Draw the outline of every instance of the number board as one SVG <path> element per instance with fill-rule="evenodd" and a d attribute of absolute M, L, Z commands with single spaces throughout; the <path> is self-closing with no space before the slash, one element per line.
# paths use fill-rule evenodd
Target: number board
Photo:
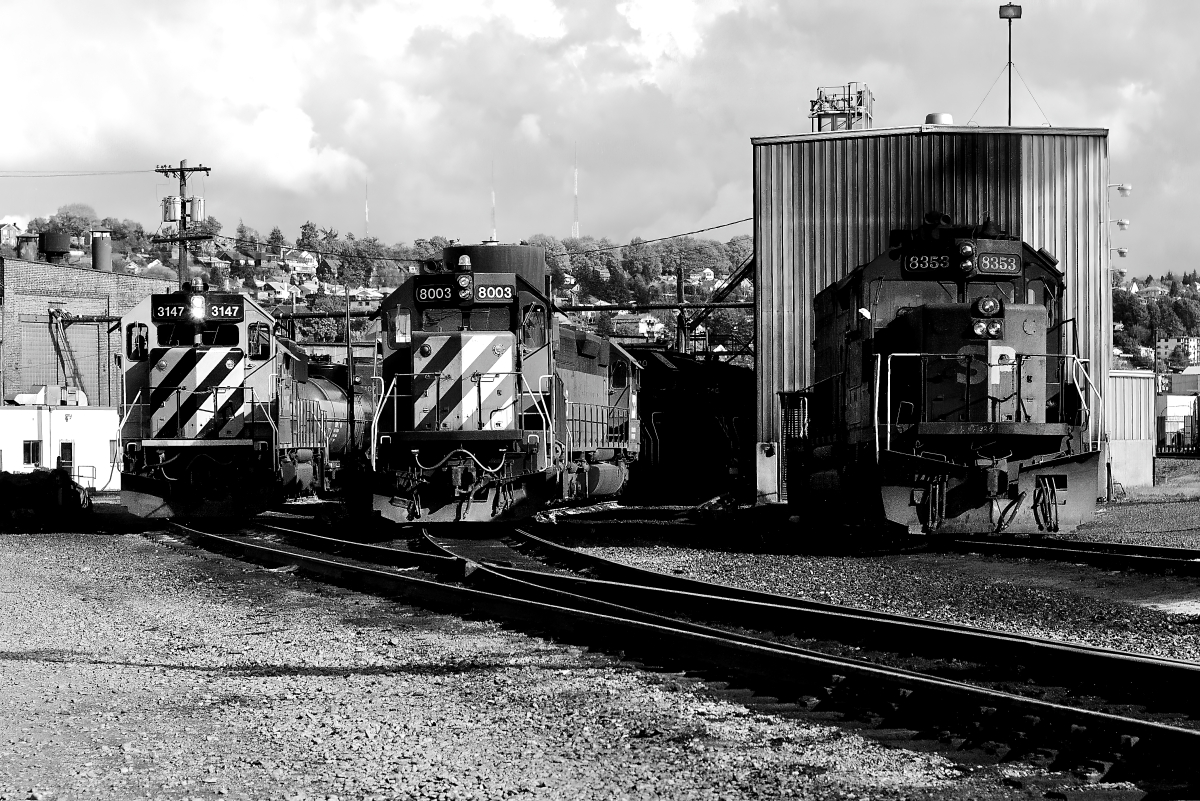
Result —
<path fill-rule="evenodd" d="M 1018 241 L 992 240 L 978 240 L 979 253 L 976 258 L 978 269 L 981 274 L 996 275 L 1020 275 L 1023 269 L 1022 244 Z"/>
<path fill-rule="evenodd" d="M 151 295 L 151 320 L 156 322 L 161 321 L 169 322 L 194 321 L 191 310 L 193 297 L 202 297 L 205 301 L 205 322 L 241 322 L 244 318 L 244 300 L 241 295 L 231 294 L 189 295 L 173 294 L 171 295 Z"/>
<path fill-rule="evenodd" d="M 479 304 L 507 304 L 512 302 L 516 296 L 515 273 L 483 273 L 474 275 L 473 302 Z"/>
<path fill-rule="evenodd" d="M 445 275 L 434 275 L 432 276 L 418 276 L 414 277 L 413 297 L 416 304 L 424 306 L 456 306 L 461 304 L 457 294 L 459 288 L 456 284 L 453 276 Z"/>
<path fill-rule="evenodd" d="M 946 254 L 904 254 L 902 265 L 905 272 L 917 275 L 927 275 L 949 270 L 951 266 L 951 257 Z"/>

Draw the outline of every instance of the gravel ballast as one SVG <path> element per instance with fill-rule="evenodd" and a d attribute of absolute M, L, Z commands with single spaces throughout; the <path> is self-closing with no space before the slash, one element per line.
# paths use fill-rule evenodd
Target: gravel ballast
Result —
<path fill-rule="evenodd" d="M 440 615 L 133 535 L 109 537 L 45 534 L 0 536 L 0 799 L 253 798 L 287 799 L 412 798 L 1008 798 L 1021 768 L 987 768 L 974 773 L 938 755 L 892 749 L 840 729 L 761 714 L 707 693 L 700 682 L 634 668 L 609 657 L 503 629 L 495 624 Z"/>
<path fill-rule="evenodd" d="M 1200 661 L 1200 579 L 1154 576 L 1094 569 L 1088 566 L 1020 559 L 986 557 L 974 554 L 906 554 L 864 557 L 761 554 L 651 545 L 635 547 L 595 547 L 581 549 L 595 555 L 666 573 L 829 603 L 877 610 L 1178 659 Z"/>

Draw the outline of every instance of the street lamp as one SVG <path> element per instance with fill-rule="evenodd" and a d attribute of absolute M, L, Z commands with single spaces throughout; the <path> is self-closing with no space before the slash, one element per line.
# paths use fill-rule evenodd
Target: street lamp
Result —
<path fill-rule="evenodd" d="M 1131 221 L 1127 219 L 1119 219 L 1115 220 L 1108 220 L 1109 223 L 1115 223 L 1119 229 L 1123 231 L 1128 230 L 1131 224 Z"/>
<path fill-rule="evenodd" d="M 1120 258 L 1126 258 L 1128 255 L 1128 248 L 1122 247 L 1110 247 L 1109 250 L 1111 252 L 1116 252 Z"/>
<path fill-rule="evenodd" d="M 1117 188 L 1120 196 L 1125 197 L 1130 196 L 1133 188 L 1131 184 L 1122 183 L 1118 184 L 1111 184 L 1107 185 L 1107 189 Z"/>
<path fill-rule="evenodd" d="M 1008 124 L 1011 128 L 1012 121 L 1012 20 L 1021 18 L 1023 8 L 1010 2 L 999 7 L 999 17 L 1008 21 L 1008 61 L 1007 65 L 1008 73 Z"/>

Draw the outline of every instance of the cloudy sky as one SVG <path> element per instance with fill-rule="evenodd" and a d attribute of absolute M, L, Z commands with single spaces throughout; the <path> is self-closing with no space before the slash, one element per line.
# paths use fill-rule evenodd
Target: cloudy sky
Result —
<path fill-rule="evenodd" d="M 184 158 L 213 168 L 194 188 L 231 233 L 239 218 L 264 232 L 278 224 L 291 239 L 305 220 L 362 234 L 364 195 L 369 184 L 370 233 L 392 243 L 437 234 L 474 241 L 488 236 L 493 170 L 500 239 L 511 242 L 537 232 L 565 236 L 571 231 L 572 155 L 578 146 L 582 232 L 617 239 L 661 236 L 745 218 L 751 214 L 750 137 L 808 131 L 807 105 L 817 86 L 862 81 L 875 93 L 876 127 L 918 124 L 930 110 L 951 112 L 958 123 L 1002 124 L 1007 110 L 1003 77 L 979 107 L 1006 61 L 1006 33 L 994 0 L 761 1 L 705 0 L 516 0 L 350 1 L 310 0 L 173 3 L 15 0 L 5 4 L 5 43 L 1 50 L 8 113 L 0 132 L 0 171 L 145 170 Z M 1113 237 L 1132 251 L 1124 265 L 1137 274 L 1195 269 L 1182 243 L 1200 208 L 1200 165 L 1194 140 L 1200 3 L 1120 0 L 1029 0 L 1015 28 L 1014 60 L 1037 103 L 1018 79 L 1014 93 L 1014 123 L 1109 128 L 1113 179 L 1135 184 L 1133 197 L 1114 201 L 1113 215 L 1133 219 L 1133 229 Z M 0 177 L 0 216 L 24 219 L 79 200 L 108 215 L 157 224 L 157 199 L 176 188 L 159 175 L 141 174 L 62 178 Z M 743 224 L 714 233 L 722 237 L 751 230 Z"/>

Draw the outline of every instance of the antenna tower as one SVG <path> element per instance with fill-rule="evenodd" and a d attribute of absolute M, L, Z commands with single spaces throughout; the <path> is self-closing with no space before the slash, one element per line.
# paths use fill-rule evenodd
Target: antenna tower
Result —
<path fill-rule="evenodd" d="M 574 212 L 572 230 L 572 237 L 577 239 L 580 235 L 579 212 L 578 185 L 578 149 L 576 144 L 575 148 L 574 171 Z"/>

